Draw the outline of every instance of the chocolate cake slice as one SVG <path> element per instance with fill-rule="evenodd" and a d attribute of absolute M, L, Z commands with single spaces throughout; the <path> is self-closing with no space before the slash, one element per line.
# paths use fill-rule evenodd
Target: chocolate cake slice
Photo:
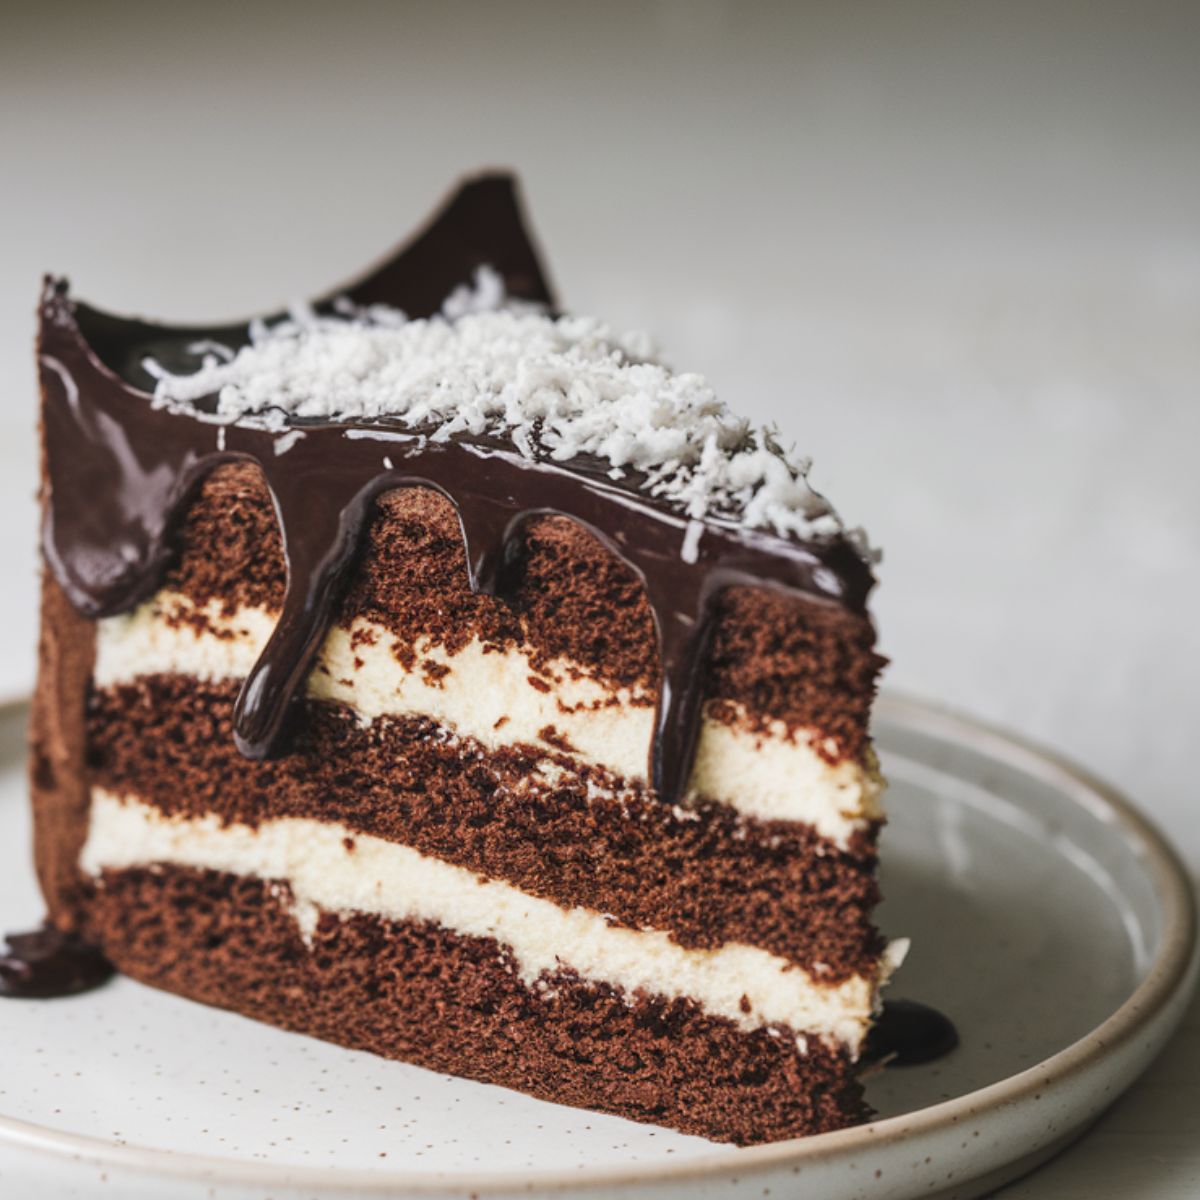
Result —
<path fill-rule="evenodd" d="M 64 282 L 48 279 L 40 307 L 45 575 L 31 758 L 38 871 L 54 925 L 139 981 L 349 1046 L 719 1140 L 752 1143 L 836 1129 L 865 1115 L 856 1066 L 881 986 L 897 956 L 871 924 L 881 783 L 867 725 L 880 661 L 865 604 L 873 580 L 865 547 L 806 482 L 807 466 L 727 411 L 701 379 L 660 366 L 642 340 L 559 312 L 505 176 L 468 181 L 418 236 L 380 269 L 309 307 L 228 328 L 172 328 L 109 316 L 73 301 Z"/>

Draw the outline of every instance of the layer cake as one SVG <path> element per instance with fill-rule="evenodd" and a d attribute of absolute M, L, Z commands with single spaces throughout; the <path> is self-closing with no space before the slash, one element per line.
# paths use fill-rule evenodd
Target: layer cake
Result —
<path fill-rule="evenodd" d="M 741 1144 L 838 1129 L 865 1116 L 857 1065 L 881 986 L 898 956 L 872 925 L 881 782 L 869 744 L 867 719 L 881 661 L 865 604 L 873 580 L 864 543 L 807 484 L 807 467 L 722 407 L 702 379 L 663 368 L 643 340 L 558 311 L 507 176 L 466 182 L 418 236 L 383 266 L 313 305 L 244 325 L 188 330 L 111 317 L 72 300 L 64 282 L 48 279 L 41 304 L 45 561 L 40 662 L 31 751 L 38 871 L 54 926 L 99 948 L 120 971 L 143 982 L 329 1040 L 544 1097 Z"/>

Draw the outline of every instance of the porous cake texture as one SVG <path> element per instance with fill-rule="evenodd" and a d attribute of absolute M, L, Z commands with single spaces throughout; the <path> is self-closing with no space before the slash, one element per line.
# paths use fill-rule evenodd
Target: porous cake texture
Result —
<path fill-rule="evenodd" d="M 795 468 L 727 466 L 748 442 L 700 444 L 687 473 L 589 447 L 550 461 L 552 402 L 480 429 L 445 405 L 406 424 L 400 409 L 350 417 L 311 397 L 307 417 L 254 388 L 253 351 L 304 353 L 339 320 L 373 340 L 427 314 L 450 328 L 485 309 L 522 316 L 551 301 L 536 269 L 474 221 L 434 305 L 366 289 L 307 323 L 231 345 L 229 335 L 108 325 L 48 290 L 40 344 L 46 436 L 47 557 L 31 753 L 38 871 L 54 923 L 84 935 L 132 978 L 300 1032 L 541 1096 L 743 1145 L 840 1128 L 865 1116 L 857 1063 L 882 984 L 898 957 L 872 925 L 881 784 L 867 732 L 879 667 L 871 622 L 846 580 L 785 588 L 756 576 L 734 552 L 706 560 L 704 546 L 750 546 L 813 568 L 870 578 L 861 550 Z M 512 437 L 510 471 L 559 471 L 569 489 L 612 489 L 614 523 L 580 522 L 570 504 L 530 511 L 505 528 L 499 586 L 480 588 L 460 496 L 420 478 L 431 439 L 483 446 L 472 490 L 504 489 L 493 458 L 503 437 Z M 306 557 L 277 480 L 290 461 L 302 472 L 321 455 L 358 453 L 371 440 L 379 482 L 361 504 L 342 508 L 350 548 L 329 572 L 328 607 L 292 659 L 278 652 Z M 682 787 L 657 771 L 665 690 L 663 582 L 674 560 L 713 577 L 696 637 Z M 130 535 L 138 582 L 107 601 L 83 551 L 82 516 L 62 496 L 88 482 L 121 498 Z M 204 442 L 207 465 L 158 505 L 137 506 L 159 467 L 141 438 L 148 415 Z M 256 751 L 239 722 L 286 668 L 296 676 L 279 737 Z M 469 183 L 415 245 L 416 258 L 468 208 L 515 210 L 508 180 Z M 673 548 L 658 576 L 622 552 L 643 521 L 668 527 Z M 389 362 L 386 344 L 372 365 L 351 358 L 349 387 Z M 105 390 L 103 415 L 85 426 L 76 415 Z M 502 355 L 505 373 L 522 371 L 519 341 Z M 182 386 L 181 345 L 201 382 Z M 663 480 L 692 479 L 692 504 Z M 464 349 L 454 378 L 478 378 Z M 138 453 L 110 453 L 124 436 Z"/>

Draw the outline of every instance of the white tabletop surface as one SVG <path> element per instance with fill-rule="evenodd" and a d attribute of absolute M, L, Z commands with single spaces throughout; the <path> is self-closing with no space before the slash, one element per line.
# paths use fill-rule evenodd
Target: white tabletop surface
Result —
<path fill-rule="evenodd" d="M 42 271 L 69 272 L 78 293 L 105 307 L 170 319 L 234 317 L 323 289 L 366 264 L 408 231 L 463 169 L 514 164 L 567 305 L 657 333 L 674 363 L 705 371 L 734 406 L 778 426 L 816 459 L 815 482 L 886 551 L 875 605 L 892 685 L 1005 724 L 1077 759 L 1130 794 L 1171 833 L 1194 874 L 1200 873 L 1200 812 L 1191 761 L 1200 726 L 1200 145 L 1200 10 L 1194 4 L 776 5 L 675 0 L 660 3 L 449 5 L 28 5 L 0 16 L 0 352 L 6 400 L 0 411 L 0 617 L 7 632 L 0 695 L 29 690 L 36 638 L 32 311 Z M 1005 1196 L 1187 1198 L 1200 1192 L 1200 1008 L 1176 1044 L 1086 1140 Z"/>

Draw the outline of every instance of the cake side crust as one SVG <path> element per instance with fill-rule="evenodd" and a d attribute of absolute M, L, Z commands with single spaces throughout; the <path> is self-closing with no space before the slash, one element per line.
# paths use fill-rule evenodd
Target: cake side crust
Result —
<path fill-rule="evenodd" d="M 35 869 L 51 923 L 66 932 L 80 928 L 87 902 L 86 885 L 79 868 L 79 856 L 87 834 L 90 790 L 86 766 L 87 744 L 87 701 L 94 658 L 95 623 L 77 613 L 49 571 L 42 570 L 41 619 L 38 648 L 38 672 L 30 716 L 28 768 L 33 815 Z"/>

